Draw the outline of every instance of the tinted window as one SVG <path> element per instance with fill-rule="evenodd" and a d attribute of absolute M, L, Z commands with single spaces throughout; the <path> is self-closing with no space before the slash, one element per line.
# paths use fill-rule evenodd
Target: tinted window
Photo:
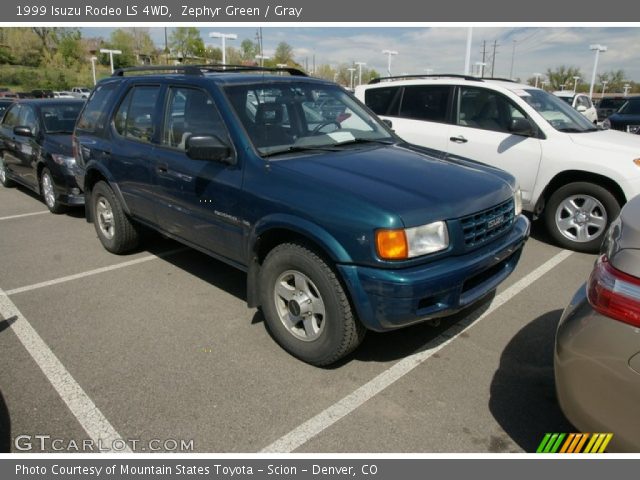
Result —
<path fill-rule="evenodd" d="M 495 91 L 477 88 L 461 87 L 458 103 L 458 114 L 457 123 L 459 125 L 503 132 L 509 132 L 509 127 L 513 118 L 526 116 L 518 107 L 503 95 Z"/>
<path fill-rule="evenodd" d="M 82 103 L 75 103 L 73 104 L 59 104 L 43 106 L 40 109 L 41 118 L 46 132 L 49 133 L 72 133 L 75 124 L 82 107 Z"/>
<path fill-rule="evenodd" d="M 397 114 L 397 105 L 394 109 L 394 100 L 399 91 L 399 87 L 388 87 L 384 88 L 373 88 L 365 91 L 365 104 L 378 115 L 392 115 Z"/>
<path fill-rule="evenodd" d="M 144 142 L 149 142 L 152 140 L 157 119 L 155 117 L 156 105 L 160 88 L 157 86 L 138 86 L 131 89 L 120 106 L 116 114 L 114 122 L 117 132 L 122 136 Z"/>
<path fill-rule="evenodd" d="M 7 112 L 4 118 L 3 125 L 10 127 L 17 126 L 21 107 L 21 105 L 13 105 L 11 109 Z"/>
<path fill-rule="evenodd" d="M 400 110 L 400 116 L 415 119 L 442 122 L 446 121 L 448 107 L 451 88 L 447 86 L 409 86 L 404 88 L 404 93 L 402 99 L 402 104 Z"/>
<path fill-rule="evenodd" d="M 77 129 L 85 132 L 94 133 L 103 130 L 107 123 L 108 108 L 118 86 L 115 82 L 110 84 L 98 85 L 89 99 L 82 113 L 77 125 Z"/>
<path fill-rule="evenodd" d="M 224 141 L 228 141 L 228 135 L 223 121 L 212 99 L 206 92 L 196 89 L 175 87 L 170 89 L 164 129 L 161 142 L 165 145 L 184 150 L 187 138 L 192 135 L 213 135 Z"/>
<path fill-rule="evenodd" d="M 630 99 L 620 108 L 619 113 L 623 114 L 634 115 L 640 115 L 640 98 L 637 99 Z"/>
<path fill-rule="evenodd" d="M 598 108 L 616 109 L 616 110 L 620 108 L 626 101 L 625 99 L 605 98 L 599 101 Z"/>

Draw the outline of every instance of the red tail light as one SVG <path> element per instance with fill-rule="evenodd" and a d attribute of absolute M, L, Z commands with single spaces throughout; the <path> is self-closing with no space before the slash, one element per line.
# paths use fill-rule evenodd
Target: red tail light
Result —
<path fill-rule="evenodd" d="M 607 257 L 603 255 L 598 261 L 590 277 L 587 289 L 588 299 L 593 308 L 600 313 L 609 317 L 640 328 L 640 279 L 624 273 L 614 268 L 609 262 Z"/>

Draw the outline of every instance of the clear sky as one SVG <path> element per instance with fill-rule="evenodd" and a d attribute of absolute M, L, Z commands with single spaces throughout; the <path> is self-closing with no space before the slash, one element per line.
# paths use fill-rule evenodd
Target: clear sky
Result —
<path fill-rule="evenodd" d="M 262 27 L 265 55 L 272 54 L 279 41 L 285 41 L 294 47 L 295 60 L 304 65 L 306 57 L 311 67 L 314 53 L 317 65 L 327 63 L 332 65 L 361 61 L 382 73 L 386 72 L 386 57 L 382 53 L 383 48 L 399 51 L 392 61 L 393 74 L 425 73 L 425 69 L 432 69 L 437 73 L 463 73 L 468 28 L 464 27 L 434 27 L 426 28 L 404 27 Z M 562 65 L 579 67 L 586 82 L 590 81 L 595 53 L 589 50 L 589 44 L 599 43 L 608 47 L 608 51 L 600 56 L 598 72 L 623 69 L 629 80 L 640 81 L 640 28 L 605 27 L 473 27 L 472 64 L 481 61 L 483 39 L 487 44 L 487 59 L 492 52 L 494 40 L 498 43 L 494 76 L 509 77 L 515 39 L 515 53 L 513 65 L 513 77 L 528 78 L 537 72 L 543 73 L 548 69 Z M 200 29 L 204 42 L 219 46 L 220 40 L 207 37 L 210 30 L 238 34 L 238 41 L 229 41 L 228 45 L 238 45 L 245 38 L 255 39 L 257 27 L 239 27 L 229 28 L 214 26 Z M 82 35 L 108 37 L 113 28 L 85 27 Z M 148 28 L 154 41 L 160 46 L 164 46 L 164 28 Z"/>

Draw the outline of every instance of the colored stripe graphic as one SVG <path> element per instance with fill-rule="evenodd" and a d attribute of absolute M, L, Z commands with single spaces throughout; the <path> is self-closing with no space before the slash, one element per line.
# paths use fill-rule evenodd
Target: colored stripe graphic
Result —
<path fill-rule="evenodd" d="M 588 433 L 546 433 L 538 447 L 535 453 L 604 453 L 613 436 L 613 433 L 596 433 L 592 434 Z"/>

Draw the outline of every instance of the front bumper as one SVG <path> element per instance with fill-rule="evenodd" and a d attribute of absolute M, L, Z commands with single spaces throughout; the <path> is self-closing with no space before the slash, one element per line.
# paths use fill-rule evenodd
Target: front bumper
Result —
<path fill-rule="evenodd" d="M 556 389 L 559 403 L 565 415 L 574 426 L 583 432 L 614 433 L 607 451 L 640 452 L 640 415 L 636 412 L 640 401 L 640 330 L 622 322 L 607 317 L 593 310 L 586 297 L 586 289 L 584 284 L 576 293 L 564 312 L 558 326 L 555 345 L 554 362 Z"/>
<path fill-rule="evenodd" d="M 477 250 L 464 255 L 448 257 L 428 264 L 405 269 L 391 270 L 350 265 L 337 265 L 347 285 L 361 321 L 367 328 L 377 331 L 391 330 L 419 322 L 452 314 L 476 302 L 495 289 L 515 268 L 530 230 L 529 220 L 521 214 L 507 234 Z"/>

